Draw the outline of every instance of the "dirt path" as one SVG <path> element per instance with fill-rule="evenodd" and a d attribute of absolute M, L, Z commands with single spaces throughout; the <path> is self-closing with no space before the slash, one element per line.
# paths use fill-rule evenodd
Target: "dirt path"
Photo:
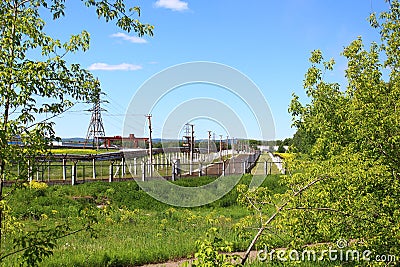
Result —
<path fill-rule="evenodd" d="M 158 267 L 156 266 L 163 267 L 178 267 L 188 262 L 190 264 L 187 266 L 191 266 L 191 261 L 193 261 L 193 259 L 183 259 L 181 260 L 174 261 L 170 261 L 163 263 L 158 263 L 152 264 L 142 265 L 142 267 Z M 248 261 L 253 261 L 257 259 L 257 251 L 252 251 L 250 254 Z M 238 256 L 243 257 L 245 252 L 237 252 L 232 254 L 240 255 Z"/>

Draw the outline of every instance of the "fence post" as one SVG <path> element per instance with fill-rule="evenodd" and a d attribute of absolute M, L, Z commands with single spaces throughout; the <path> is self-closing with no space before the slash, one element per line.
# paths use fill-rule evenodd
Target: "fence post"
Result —
<path fill-rule="evenodd" d="M 134 176 L 138 175 L 137 174 L 137 158 L 134 158 Z"/>
<path fill-rule="evenodd" d="M 175 181 L 177 177 L 180 173 L 180 159 L 174 159 L 176 160 L 172 160 L 172 178 L 171 176 L 172 181 Z"/>
<path fill-rule="evenodd" d="M 151 162 L 149 158 L 148 160 L 147 162 L 147 166 L 149 177 L 152 177 L 153 175 L 154 163 L 152 160 Z"/>
<path fill-rule="evenodd" d="M 30 161 L 29 159 L 27 163 L 28 165 L 28 179 L 30 183 L 33 179 L 32 174 L 32 168 L 30 162 Z"/>
<path fill-rule="evenodd" d="M 272 173 L 272 168 L 273 162 L 269 162 L 269 170 L 270 176 Z"/>
<path fill-rule="evenodd" d="M 201 169 L 203 169 L 202 162 L 200 162 L 199 165 L 199 177 L 203 176 L 202 175 L 203 170 Z"/>
<path fill-rule="evenodd" d="M 266 160 L 264 163 L 264 174 L 267 175 L 268 175 L 268 164 Z"/>
<path fill-rule="evenodd" d="M 171 162 L 172 166 L 172 169 L 171 180 L 174 181 L 176 180 L 176 165 L 174 159 L 172 163 Z"/>
<path fill-rule="evenodd" d="M 142 181 L 144 182 L 146 179 L 146 163 L 144 160 L 141 164 L 142 174 Z"/>
<path fill-rule="evenodd" d="M 244 161 L 243 164 L 243 174 L 246 174 L 246 161 Z"/>
<path fill-rule="evenodd" d="M 50 169 L 51 163 L 52 162 L 48 161 L 48 181 L 50 181 Z"/>
<path fill-rule="evenodd" d="M 64 182 L 66 180 L 67 172 L 66 163 L 66 159 L 62 159 L 62 173 Z"/>
<path fill-rule="evenodd" d="M 74 185 L 77 183 L 77 163 L 78 162 L 74 161 L 73 162 L 71 173 L 72 173 L 71 180 L 71 184 Z"/>
<path fill-rule="evenodd" d="M 156 160 L 156 168 L 157 172 L 159 169 L 159 162 L 160 162 L 159 158 L 160 154 L 157 154 L 155 158 Z"/>
<path fill-rule="evenodd" d="M 225 176 L 225 161 L 222 161 L 222 176 Z"/>
<path fill-rule="evenodd" d="M 121 162 L 122 167 L 121 174 L 122 178 L 125 177 L 126 173 L 126 164 L 125 159 L 126 158 L 122 157 Z"/>
<path fill-rule="evenodd" d="M 109 168 L 109 182 L 113 182 L 113 162 L 111 162 Z"/>
<path fill-rule="evenodd" d="M 93 179 L 96 179 L 96 161 L 94 157 L 92 160 L 92 165 Z"/>

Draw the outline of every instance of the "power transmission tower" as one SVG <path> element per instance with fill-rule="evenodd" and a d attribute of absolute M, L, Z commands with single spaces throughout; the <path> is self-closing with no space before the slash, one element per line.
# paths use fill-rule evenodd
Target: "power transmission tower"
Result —
<path fill-rule="evenodd" d="M 93 104 L 93 108 L 88 110 L 88 111 L 92 112 L 91 121 L 90 121 L 86 137 L 85 143 L 85 147 L 87 143 L 92 137 L 94 147 L 96 145 L 97 150 L 99 147 L 99 138 L 105 136 L 105 132 L 103 123 L 101 115 L 101 111 L 105 111 L 105 109 L 102 109 L 100 105 L 100 96 L 96 97 Z"/>

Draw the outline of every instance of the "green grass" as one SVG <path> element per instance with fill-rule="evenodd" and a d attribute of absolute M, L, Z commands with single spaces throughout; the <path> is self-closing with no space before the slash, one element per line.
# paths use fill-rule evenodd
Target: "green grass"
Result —
<path fill-rule="evenodd" d="M 228 241 L 233 242 L 235 250 L 244 250 L 248 244 L 250 240 L 238 238 L 233 226 L 241 219 L 250 213 L 247 209 L 237 204 L 238 193 L 235 189 L 219 200 L 206 206 L 194 208 L 185 208 L 171 207 L 152 198 L 146 193 L 133 181 L 111 183 L 101 182 L 81 184 L 76 186 L 51 186 L 42 190 L 36 190 L 27 188 L 18 190 L 11 195 L 8 202 L 12 208 L 12 215 L 23 221 L 27 228 L 37 226 L 50 227 L 60 222 L 68 221 L 72 228 L 76 229 L 82 226 L 83 220 L 81 215 L 83 211 L 88 209 L 94 211 L 99 222 L 95 227 L 98 234 L 98 238 L 91 238 L 88 233 L 84 232 L 61 239 L 58 244 L 53 256 L 45 260 L 40 266 L 132 266 L 149 263 L 160 262 L 193 256 L 196 250 L 195 241 L 203 237 L 209 228 L 214 227 L 221 229 L 221 235 Z M 174 183 L 184 186 L 198 186 L 206 184 L 216 179 L 208 177 L 180 179 Z M 280 191 L 279 176 L 269 176 L 263 184 Z M 13 266 L 19 264 L 18 254 L 4 261 L 3 266 Z M 252 177 L 248 174 L 241 179 L 240 183 L 249 184 Z M 10 248 L 11 244 L 6 242 L 12 237 L 9 236 L 3 246 Z"/>
<path fill-rule="evenodd" d="M 133 181 L 111 183 L 101 182 L 81 184 L 76 186 L 51 186 L 41 190 L 26 188 L 15 191 L 8 200 L 12 210 L 12 215 L 23 221 L 26 229 L 33 229 L 37 227 L 51 227 L 60 222 L 68 222 L 74 230 L 83 226 L 82 211 L 88 210 L 93 211 L 99 222 L 95 227 L 98 238 L 92 238 L 86 231 L 60 239 L 52 257 L 45 259 L 39 266 L 134 266 L 152 263 L 158 263 L 192 257 L 196 251 L 196 241 L 204 238 L 207 231 L 212 227 L 217 227 L 225 241 L 232 242 L 234 251 L 244 251 L 248 246 L 253 235 L 243 238 L 239 238 L 234 225 L 246 216 L 252 214 L 247 209 L 237 204 L 238 192 L 234 189 L 219 200 L 205 206 L 193 208 L 185 208 L 173 207 L 155 200 L 146 193 Z M 280 175 L 266 176 L 262 185 L 274 193 L 283 193 L 286 189 L 280 182 Z M 212 182 L 216 178 L 206 177 L 180 179 L 174 183 L 184 186 L 200 186 Z M 292 266 L 294 262 L 283 262 L 275 260 L 271 262 L 261 262 L 256 259 L 252 259 L 244 266 Z M 340 266 L 341 262 L 317 262 L 295 263 L 301 266 Z M 17 254 L 6 259 L 1 266 L 17 266 L 20 261 Z M 239 184 L 249 184 L 252 179 L 252 175 L 244 175 Z M 4 238 L 3 246 L 11 250 L 10 242 L 12 235 Z M 346 266 L 354 266 L 347 263 Z"/>

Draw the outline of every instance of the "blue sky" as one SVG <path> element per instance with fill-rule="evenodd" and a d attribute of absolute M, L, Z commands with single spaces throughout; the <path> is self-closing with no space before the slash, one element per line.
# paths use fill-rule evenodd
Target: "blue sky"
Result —
<path fill-rule="evenodd" d="M 308 58 L 312 50 L 321 49 L 326 59 L 334 57 L 337 63 L 334 72 L 327 74 L 326 78 L 345 85 L 344 72 L 347 63 L 340 55 L 342 49 L 358 36 L 362 36 L 366 44 L 379 39 L 378 33 L 369 26 L 367 19 L 371 11 L 378 12 L 387 9 L 387 4 L 382 0 L 288 0 L 280 1 L 258 0 L 241 1 L 236 0 L 195 1 L 187 0 L 143 0 L 131 2 L 141 7 L 142 12 L 141 21 L 155 25 L 154 37 L 137 38 L 133 33 L 125 33 L 113 24 L 98 20 L 94 10 L 85 8 L 80 1 L 67 1 L 66 17 L 55 22 L 49 21 L 45 29 L 47 33 L 64 40 L 70 35 L 78 33 L 85 28 L 91 35 L 91 46 L 88 52 L 68 55 L 68 60 L 72 63 L 79 63 L 84 67 L 90 69 L 100 81 L 108 103 L 104 103 L 103 120 L 107 135 L 121 135 L 125 113 L 132 97 L 141 85 L 152 76 L 166 68 L 182 63 L 196 61 L 210 61 L 228 65 L 238 70 L 247 76 L 259 87 L 270 107 L 275 123 L 275 137 L 280 139 L 292 136 L 295 130 L 291 128 L 291 117 L 287 111 L 293 91 L 305 100 L 305 96 L 302 86 L 304 75 L 309 66 Z M 238 114 L 246 113 L 244 106 L 229 93 L 209 85 L 192 85 L 166 97 L 152 110 L 154 137 L 160 137 L 166 114 L 170 113 L 179 102 L 195 97 L 209 97 L 230 103 Z M 89 104 L 78 104 L 72 111 L 64 114 L 55 121 L 57 134 L 62 137 L 84 137 L 90 120 Z M 208 129 L 225 136 L 224 125 L 219 125 L 211 120 L 196 121 L 196 137 L 206 139 Z M 260 138 L 250 117 L 242 116 L 250 138 Z M 133 119 L 141 124 L 146 118 L 139 114 Z M 140 135 L 146 134 L 145 130 L 135 134 Z M 184 125 L 177 125 L 178 129 Z"/>

